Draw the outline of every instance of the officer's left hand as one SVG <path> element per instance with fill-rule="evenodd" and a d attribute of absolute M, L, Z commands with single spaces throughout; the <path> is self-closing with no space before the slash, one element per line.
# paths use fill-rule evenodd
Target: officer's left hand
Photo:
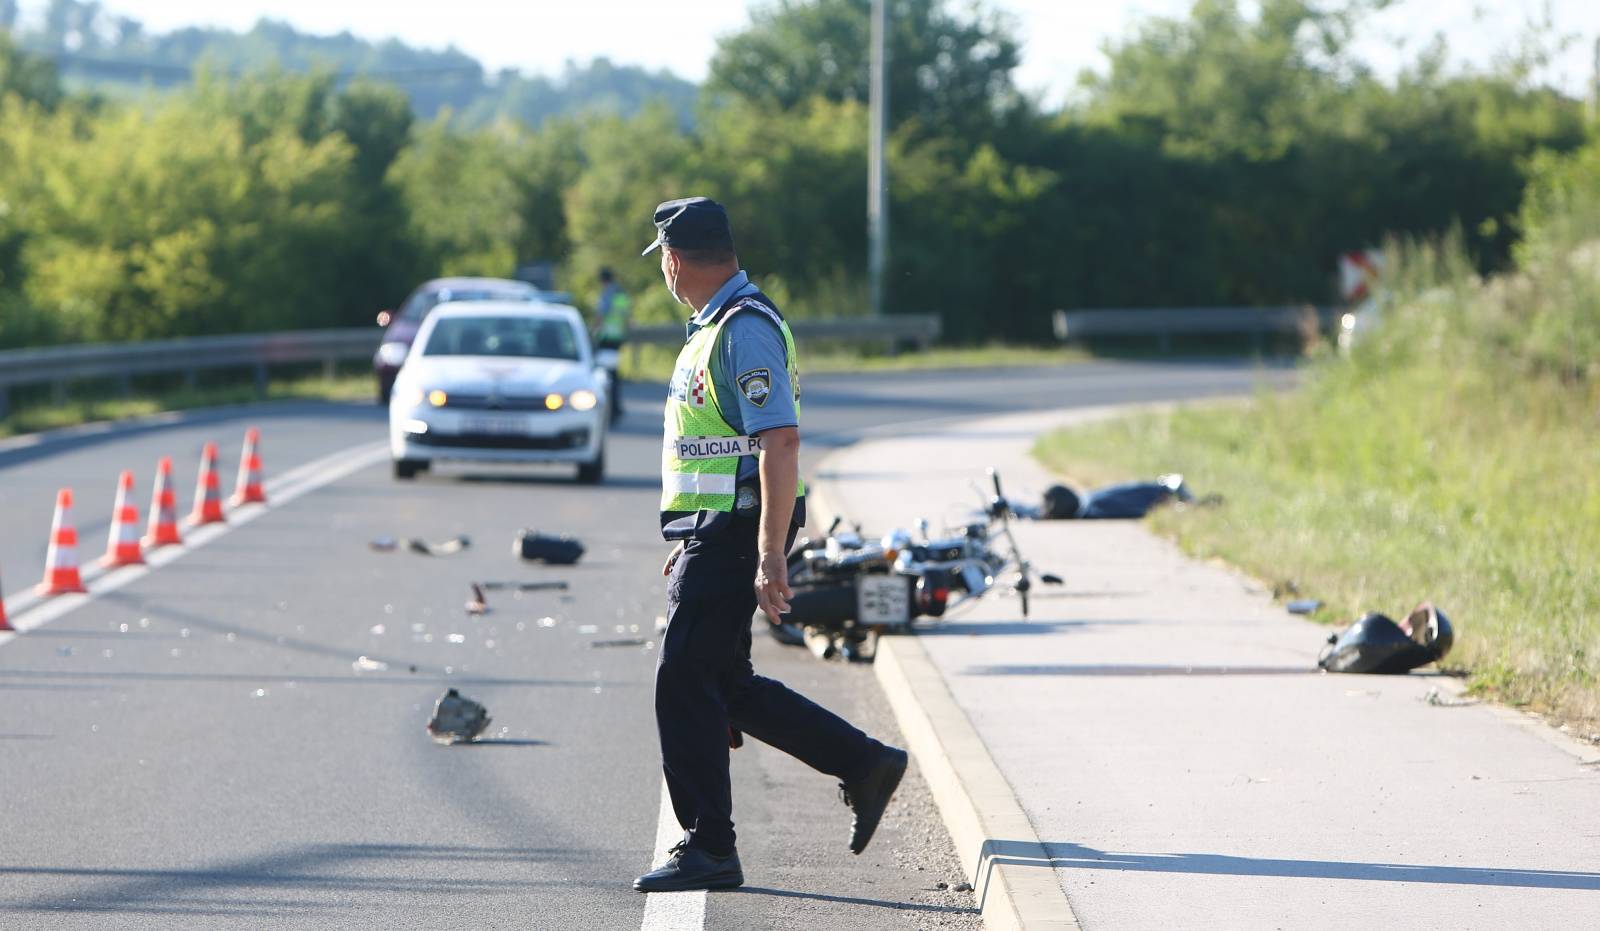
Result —
<path fill-rule="evenodd" d="M 772 619 L 789 612 L 790 606 L 789 600 L 793 594 L 788 584 L 786 558 L 782 553 L 775 553 L 762 556 L 754 582 L 759 607 Z"/>

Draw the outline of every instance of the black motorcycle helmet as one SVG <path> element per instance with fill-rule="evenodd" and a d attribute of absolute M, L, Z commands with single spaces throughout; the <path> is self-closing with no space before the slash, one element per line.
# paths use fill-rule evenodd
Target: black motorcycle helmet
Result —
<path fill-rule="evenodd" d="M 1048 488 L 1043 494 L 1043 517 L 1047 519 L 1073 519 L 1079 516 L 1081 509 L 1081 499 L 1077 492 L 1067 486 L 1058 484 Z"/>
<path fill-rule="evenodd" d="M 1435 662 L 1448 654 L 1453 645 L 1453 629 L 1447 616 L 1430 602 L 1423 602 L 1409 614 L 1401 626 L 1413 640 L 1426 647 Z"/>

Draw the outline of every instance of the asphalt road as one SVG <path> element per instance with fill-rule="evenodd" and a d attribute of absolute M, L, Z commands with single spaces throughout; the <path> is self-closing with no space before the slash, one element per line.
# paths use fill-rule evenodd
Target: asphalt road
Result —
<path fill-rule="evenodd" d="M 655 514 L 659 438 L 658 389 L 630 387 L 630 413 L 612 437 L 606 484 L 576 487 L 560 469 L 474 471 L 449 465 L 414 483 L 397 483 L 379 462 L 260 513 L 246 524 L 0 647 L 0 928 L 640 928 L 646 901 L 627 885 L 652 859 L 660 805 L 659 760 L 650 704 L 656 618 L 665 598 Z M 844 849 L 849 818 L 828 778 L 754 742 L 734 754 L 736 814 L 748 887 L 707 897 L 705 928 L 977 928 L 971 895 L 937 887 L 962 881 L 949 840 L 914 770 L 870 850 L 858 859 Z M 0 574 L 9 604 L 40 575 L 55 488 L 73 486 L 85 561 L 102 547 L 117 470 L 136 469 L 143 511 L 156 458 L 175 456 L 181 508 L 188 505 L 201 443 L 219 441 L 228 485 L 245 426 L 261 426 L 268 477 L 384 439 L 380 410 L 362 406 L 291 404 L 225 411 L 38 442 L 0 444 Z M 805 383 L 806 464 L 860 435 L 1006 411 L 1233 394 L 1293 380 L 1292 371 L 1223 364 L 1093 364 L 1046 369 L 809 377 Z M 756 665 L 890 741 L 898 737 L 868 668 L 823 663 L 759 637 Z M 495 719 L 485 742 L 440 748 L 421 731 L 433 701 L 448 685 L 486 703 Z M 521 565 L 509 552 L 514 531 L 524 527 L 577 534 L 589 548 L 580 566 L 558 570 Z M 568 592 L 490 592 L 491 613 L 474 619 L 463 611 L 470 581 L 567 580 Z M 373 551 L 367 542 L 382 536 L 440 539 L 467 533 L 474 546 L 454 557 Z M 352 665 L 361 656 L 385 668 L 360 671 Z"/>

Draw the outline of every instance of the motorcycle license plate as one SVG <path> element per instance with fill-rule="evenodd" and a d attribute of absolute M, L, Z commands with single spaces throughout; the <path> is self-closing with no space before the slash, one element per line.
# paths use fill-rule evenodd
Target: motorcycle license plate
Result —
<path fill-rule="evenodd" d="M 905 624 L 910 622 L 910 589 L 911 581 L 908 577 L 896 575 L 864 575 L 857 578 L 857 621 L 864 624 Z"/>

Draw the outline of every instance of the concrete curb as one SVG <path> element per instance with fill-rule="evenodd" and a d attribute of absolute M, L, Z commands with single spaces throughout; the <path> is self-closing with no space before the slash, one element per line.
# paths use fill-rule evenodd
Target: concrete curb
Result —
<path fill-rule="evenodd" d="M 1081 927 L 1051 865 L 1051 858 L 988 749 L 915 636 L 880 638 L 873 667 L 903 734 L 927 782 L 973 889 L 986 928 L 996 931 L 1076 931 Z M 833 513 L 822 481 L 809 485 L 816 515 Z"/>

